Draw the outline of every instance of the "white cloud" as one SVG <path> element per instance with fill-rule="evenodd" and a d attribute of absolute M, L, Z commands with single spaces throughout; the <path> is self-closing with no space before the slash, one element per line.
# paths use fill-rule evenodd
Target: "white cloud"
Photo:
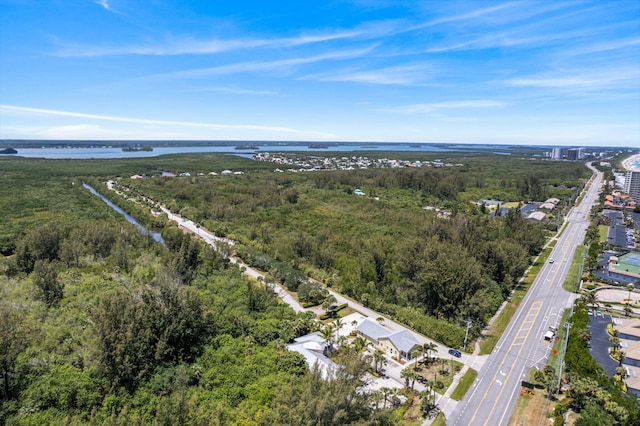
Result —
<path fill-rule="evenodd" d="M 403 66 L 391 67 L 373 70 L 351 70 L 311 74 L 305 76 L 300 79 L 307 80 L 345 82 L 349 82 L 369 84 L 392 85 L 417 85 L 424 81 L 426 76 L 427 66 L 423 65 L 405 65 Z"/>
<path fill-rule="evenodd" d="M 361 49 L 338 51 L 312 56 L 285 59 L 269 61 L 261 61 L 245 62 L 215 67 L 192 69 L 150 76 L 150 78 L 198 78 L 217 75 L 224 75 L 248 72 L 263 72 L 267 70 L 278 70 L 287 71 L 291 68 L 296 66 L 331 60 L 339 60 L 350 59 L 362 56 L 372 51 L 376 45 Z"/>
<path fill-rule="evenodd" d="M 113 116 L 92 114 L 55 110 L 7 105 L 0 105 L 0 111 L 7 112 L 12 112 L 51 116 L 58 116 L 85 119 L 126 123 L 142 125 L 149 125 L 175 127 L 186 127 L 239 130 L 253 130 L 285 134 L 297 134 L 311 137 L 332 138 L 334 135 L 328 133 L 302 130 L 286 127 L 282 127 L 257 125 L 244 125 L 222 124 L 190 122 L 165 120 L 144 119 L 138 118 Z"/>
<path fill-rule="evenodd" d="M 216 92 L 229 94 L 248 95 L 256 95 L 260 96 L 269 95 L 275 95 L 278 93 L 273 91 L 267 90 L 256 90 L 246 89 L 231 87 L 196 87 L 185 90 L 191 92 Z"/>
<path fill-rule="evenodd" d="M 96 0 L 95 3 L 101 6 L 105 9 L 110 11 L 111 10 L 109 5 L 108 0 Z"/>
<path fill-rule="evenodd" d="M 330 32 L 323 34 L 302 34 L 296 37 L 274 38 L 219 39 L 199 40 L 188 37 L 179 37 L 155 43 L 111 46 L 91 46 L 81 45 L 69 46 L 55 52 L 54 56 L 67 57 L 93 57 L 123 55 L 138 55 L 161 56 L 214 54 L 239 50 L 263 47 L 268 48 L 286 48 L 350 38 L 363 34 L 362 30 L 346 30 Z"/>
<path fill-rule="evenodd" d="M 566 71 L 536 75 L 529 77 L 512 78 L 505 81 L 506 85 L 525 87 L 550 88 L 574 88 L 578 87 L 591 90 L 614 87 L 627 87 L 631 82 L 637 89 L 637 85 L 640 81 L 640 69 L 608 69 L 604 70 L 586 72 L 581 70 Z"/>
<path fill-rule="evenodd" d="M 462 109 L 494 108 L 499 108 L 505 106 L 506 102 L 491 100 L 466 100 L 462 101 L 451 101 L 417 104 L 412 104 L 391 109 L 387 109 L 387 111 L 411 114 L 431 113 L 443 110 Z"/>

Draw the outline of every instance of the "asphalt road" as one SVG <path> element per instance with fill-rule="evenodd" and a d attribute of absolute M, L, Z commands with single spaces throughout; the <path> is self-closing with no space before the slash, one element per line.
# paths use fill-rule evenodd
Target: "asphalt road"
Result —
<path fill-rule="evenodd" d="M 563 310 L 569 308 L 577 296 L 562 289 L 562 285 L 570 268 L 576 247 L 583 242 L 586 230 L 589 224 L 590 209 L 597 197 L 602 184 L 602 174 L 593 169 L 594 175 L 581 203 L 572 209 L 566 219 L 566 227 L 560 236 L 549 258 L 553 263 L 549 262 L 543 266 L 505 332 L 493 352 L 485 363 L 471 389 L 455 409 L 447 424 L 452 425 L 486 425 L 495 426 L 508 424 L 521 387 L 521 382 L 532 367 L 542 369 L 545 365 L 552 346 L 542 338 L 549 326 L 558 326 Z"/>

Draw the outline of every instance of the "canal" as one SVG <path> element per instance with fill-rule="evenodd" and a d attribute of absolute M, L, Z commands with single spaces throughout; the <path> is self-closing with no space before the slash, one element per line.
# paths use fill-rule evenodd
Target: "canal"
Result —
<path fill-rule="evenodd" d="M 97 191 L 91 186 L 84 182 L 83 181 L 83 186 L 89 190 L 92 194 L 97 196 L 101 198 L 106 204 L 120 214 L 124 216 L 127 221 L 133 224 L 143 233 L 151 235 L 155 241 L 159 242 L 167 247 L 160 233 L 151 231 L 147 229 L 138 222 L 134 218 L 101 194 Z"/>

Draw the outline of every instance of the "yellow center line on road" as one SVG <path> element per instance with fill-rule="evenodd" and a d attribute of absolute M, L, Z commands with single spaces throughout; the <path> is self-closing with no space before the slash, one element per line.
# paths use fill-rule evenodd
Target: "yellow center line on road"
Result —
<path fill-rule="evenodd" d="M 516 357 L 519 357 L 520 353 L 522 350 L 524 341 L 518 343 L 518 340 L 522 339 L 526 340 L 531 330 L 531 325 L 538 317 L 543 302 L 537 301 L 532 303 L 531 307 L 527 313 L 523 322 L 516 334 L 517 336 L 504 354 L 506 356 L 515 346 L 521 346 Z M 473 423 L 477 415 L 480 408 L 483 404 L 488 394 L 492 384 L 496 381 L 497 376 L 502 370 L 498 368 L 486 389 L 484 394 L 474 413 L 470 423 Z M 521 332 L 525 332 L 525 336 L 520 336 Z M 491 416 L 493 409 L 492 409 L 487 419 Z M 502 390 L 500 390 L 498 397 L 502 394 Z M 530 319 L 531 315 L 534 317 Z M 486 425 L 486 420 L 484 424 Z"/>

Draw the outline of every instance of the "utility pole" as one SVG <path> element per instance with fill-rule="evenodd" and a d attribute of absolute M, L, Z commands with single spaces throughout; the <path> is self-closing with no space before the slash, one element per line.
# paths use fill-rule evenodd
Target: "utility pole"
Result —
<path fill-rule="evenodd" d="M 574 305 L 572 305 L 571 312 L 569 320 L 565 323 L 566 331 L 565 340 L 563 349 L 562 356 L 559 361 L 559 368 L 557 386 L 557 392 L 559 396 L 560 391 L 562 372 L 564 365 L 564 358 L 566 354 L 567 345 L 571 327 L 572 327 L 572 323 L 570 322 L 572 319 L 574 311 Z"/>
<path fill-rule="evenodd" d="M 472 321 L 470 320 L 466 320 L 466 329 L 464 343 L 463 347 L 463 351 L 466 351 L 466 346 L 468 338 L 468 331 L 472 324 Z"/>

